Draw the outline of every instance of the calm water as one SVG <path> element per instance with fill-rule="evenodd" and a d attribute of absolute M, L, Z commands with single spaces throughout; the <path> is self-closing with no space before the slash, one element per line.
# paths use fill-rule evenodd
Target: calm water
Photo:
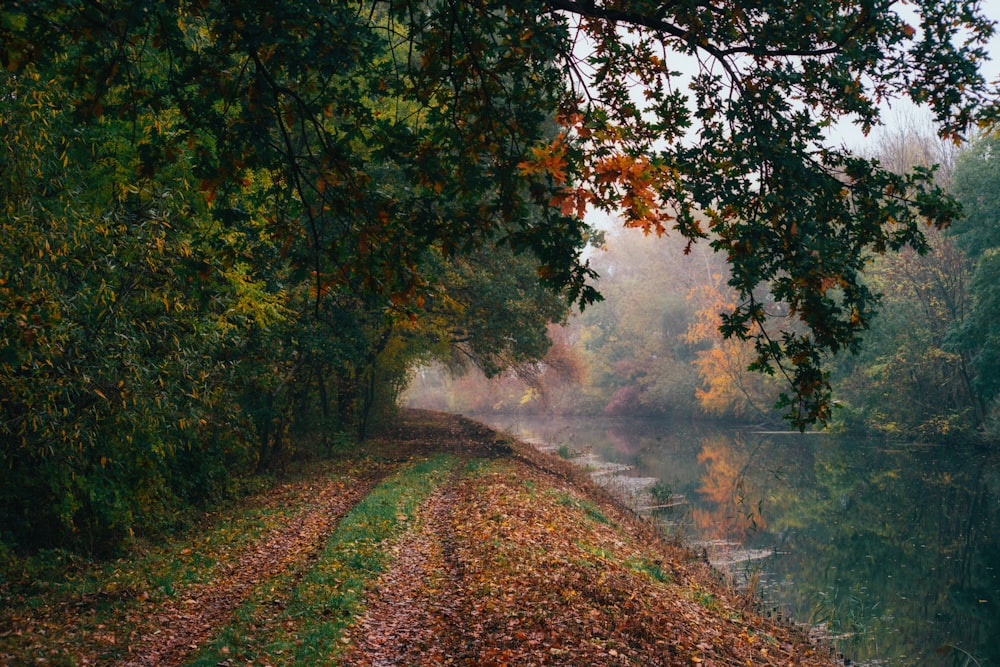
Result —
<path fill-rule="evenodd" d="M 763 434 L 662 422 L 547 418 L 543 420 L 493 418 L 493 425 L 570 453 L 629 467 L 625 475 L 647 479 L 646 488 L 658 491 L 646 504 L 670 505 L 655 511 L 717 562 L 742 575 L 753 577 L 768 606 L 835 636 L 837 649 L 854 662 L 875 665 L 963 665 L 1000 666 L 1000 468 L 997 457 L 943 446 L 892 444 L 824 435 Z"/>

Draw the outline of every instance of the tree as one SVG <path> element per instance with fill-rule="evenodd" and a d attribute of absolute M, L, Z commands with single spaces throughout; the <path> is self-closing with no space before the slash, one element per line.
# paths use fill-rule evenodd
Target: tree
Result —
<path fill-rule="evenodd" d="M 967 434 L 983 422 L 984 404 L 974 385 L 975 374 L 970 352 L 955 345 L 953 329 L 966 319 L 970 306 L 970 269 L 968 259 L 955 244 L 953 234 L 931 229 L 925 232 L 929 250 L 921 256 L 909 249 L 873 260 L 865 273 L 871 287 L 882 294 L 880 317 L 874 322 L 863 350 L 854 357 L 841 359 L 834 367 L 834 383 L 847 422 L 862 417 L 867 428 L 900 434 L 940 437 Z M 916 166 L 944 165 L 935 175 L 943 185 L 949 185 L 954 170 L 958 148 L 936 139 L 928 127 L 920 128 L 912 118 L 904 118 L 890 131 L 879 132 L 872 157 L 900 174 Z M 956 219 L 951 229 L 961 229 L 967 223 Z"/>
<path fill-rule="evenodd" d="M 141 149 L 132 140 L 153 130 L 152 119 L 115 120 L 79 126 L 69 109 L 66 89 L 33 72 L 19 77 L 4 72 L 0 108 L 0 180 L 0 341 L 0 446 L 4 534 L 41 544 L 75 542 L 97 549 L 112 545 L 138 525 L 166 521 L 180 502 L 198 503 L 221 492 L 228 471 L 252 468 L 252 454 L 245 447 L 249 425 L 239 406 L 240 378 L 247 373 L 239 352 L 253 337 L 284 319 L 282 286 L 264 262 L 254 268 L 246 259 L 267 257 L 254 218 L 233 220 L 219 233 L 209 206 L 182 185 L 191 179 L 190 164 L 182 159 L 165 167 L 159 182 L 140 174 Z M 172 129 L 169 117 L 157 122 L 164 132 Z"/>
<path fill-rule="evenodd" d="M 465 412 L 483 410 L 485 396 L 489 391 L 487 380 L 509 375 L 518 399 L 525 394 L 526 383 L 537 396 L 545 391 L 546 377 L 574 374 L 573 359 L 565 357 L 565 345 L 553 345 L 552 330 L 565 321 L 570 309 L 565 299 L 540 285 L 537 277 L 538 263 L 529 255 L 501 248 L 488 252 L 481 250 L 449 259 L 439 256 L 435 291 L 414 308 L 413 318 L 395 328 L 396 350 L 403 346 L 409 351 L 394 365 L 409 377 L 417 362 L 438 365 L 437 371 L 448 371 L 452 394 L 460 385 L 462 395 L 453 397 L 451 407 Z M 468 374 L 470 368 L 475 372 L 463 382 L 455 382 L 455 377 Z"/>
<path fill-rule="evenodd" d="M 977 261 L 992 249 L 1000 246 L 1000 218 L 997 213 L 1000 209 L 1000 158 L 997 154 L 998 140 L 991 132 L 979 138 L 959 154 L 955 171 L 953 189 L 963 206 L 963 216 L 948 229 L 956 244 L 973 262 Z"/>
<path fill-rule="evenodd" d="M 775 1 L 729 5 L 507 0 L 355 2 L 219 3 L 196 0 L 74 3 L 64 0 L 6 2 L 0 22 L 4 66 L 19 77 L 44 63 L 73 81 L 70 100 L 82 122 L 172 109 L 179 117 L 176 135 L 144 142 L 144 168 L 155 171 L 175 158 L 179 146 L 192 146 L 198 179 L 209 195 L 239 180 L 248 169 L 266 169 L 293 197 L 316 256 L 330 258 L 332 272 L 316 271 L 316 285 L 360 283 L 364 288 L 412 300 L 427 285 L 418 267 L 421 253 L 437 244 L 446 252 L 497 242 L 531 250 L 542 261 L 541 279 L 585 304 L 597 298 L 581 255 L 582 213 L 589 206 L 623 212 L 627 224 L 660 234 L 671 228 L 689 240 L 706 238 L 729 258 L 739 302 L 723 321 L 724 334 L 756 341 L 756 368 L 786 374 L 797 395 L 785 399 L 797 424 L 828 416 L 828 384 L 820 366 L 824 353 L 856 348 L 875 308 L 875 295 L 858 280 L 866 250 L 881 252 L 908 244 L 924 249 L 918 221 L 944 226 L 958 210 L 923 168 L 904 176 L 827 145 L 823 129 L 835 119 L 847 116 L 867 130 L 879 123 L 879 99 L 903 95 L 928 106 L 948 137 L 959 137 L 969 123 L 993 113 L 978 66 L 993 27 L 972 2 L 920 0 L 912 6 L 918 23 L 911 27 L 891 3 L 822 1 L 792 7 Z M 770 331 L 770 314 L 754 293 L 763 283 L 807 328 L 805 333 Z M 687 97 L 674 67 L 674 53 L 698 63 Z M 382 189 L 387 175 L 407 187 Z M 543 208 L 540 217 L 523 215 L 533 205 Z M 150 62 L 169 63 L 151 77 Z"/>
<path fill-rule="evenodd" d="M 707 247 L 698 247 L 685 256 L 683 239 L 649 239 L 634 229 L 608 233 L 602 251 L 593 255 L 592 264 L 601 275 L 599 286 L 607 301 L 588 309 L 570 324 L 579 329 L 580 347 L 588 367 L 587 384 L 578 392 L 576 409 L 584 408 L 584 398 L 609 415 L 656 415 L 694 413 L 694 393 L 697 380 L 690 366 L 693 350 L 681 338 L 692 317 L 692 309 L 685 297 L 705 271 L 710 271 L 719 261 Z"/>
<path fill-rule="evenodd" d="M 936 231 L 928 234 L 930 249 L 923 257 L 910 250 L 876 260 L 867 272 L 867 278 L 883 295 L 881 314 L 871 328 L 865 348 L 856 356 L 843 359 L 835 372 L 835 390 L 844 402 L 845 418 L 862 417 L 867 428 L 896 435 L 919 435 L 938 438 L 967 434 L 982 422 L 983 406 L 974 385 L 974 372 L 968 352 L 955 348 L 952 330 L 968 316 L 970 302 L 968 261 L 946 235 Z"/>
<path fill-rule="evenodd" d="M 696 390 L 696 396 L 703 410 L 708 413 L 723 416 L 770 421 L 772 416 L 768 412 L 768 399 L 775 394 L 774 379 L 747 370 L 753 360 L 753 348 L 746 340 L 722 337 L 719 332 L 719 315 L 732 309 L 733 291 L 724 284 L 721 273 L 712 273 L 708 280 L 690 291 L 688 298 L 697 309 L 682 337 L 697 350 L 693 363 L 702 381 L 702 386 Z"/>
<path fill-rule="evenodd" d="M 955 347 L 962 353 L 971 355 L 971 366 L 975 375 L 973 383 L 985 410 L 989 412 L 989 426 L 995 438 L 1000 421 L 1000 380 L 996 371 L 1000 366 L 1000 296 L 996 287 L 1000 278 L 1000 158 L 997 154 L 998 140 L 994 134 L 988 134 L 973 144 L 958 157 L 954 186 L 956 195 L 965 207 L 966 217 L 951 228 L 955 244 L 965 252 L 972 264 L 971 303 L 966 317 L 953 327 Z"/>
<path fill-rule="evenodd" d="M 595 146 L 581 176 L 594 185 L 588 192 L 598 204 L 626 206 L 628 223 L 659 233 L 670 225 L 689 239 L 712 236 L 711 244 L 728 256 L 739 301 L 722 322 L 725 335 L 755 340 L 757 358 L 753 367 L 787 374 L 798 394 L 785 399 L 797 424 L 828 416 L 827 381 L 820 367 L 822 353 L 856 348 L 875 308 L 875 295 L 858 279 L 868 251 L 881 252 L 911 244 L 923 251 L 919 217 L 943 226 L 956 217 L 954 204 L 932 181 L 930 170 L 918 169 L 906 176 L 892 174 L 874 162 L 825 147 L 822 128 L 834 118 L 850 116 L 866 129 L 878 123 L 877 99 L 902 93 L 931 106 L 946 135 L 957 136 L 973 117 L 984 84 L 973 63 L 983 56 L 979 40 L 992 32 L 991 24 L 966 3 L 918 2 L 919 27 L 910 27 L 889 5 L 812 3 L 791 10 L 782 3 L 735 4 L 722 9 L 702 2 L 669 8 L 655 3 L 630 5 L 560 2 L 551 4 L 585 16 L 580 27 L 597 46 L 585 64 L 593 68 L 596 95 L 581 87 L 584 103 L 576 133 Z M 691 117 L 666 63 L 668 52 L 692 54 L 700 65 L 691 83 L 694 111 Z M 770 334 L 771 314 L 754 292 L 762 283 L 807 330 Z M 971 31 L 969 41 L 954 40 L 940 26 L 962 24 Z M 696 123 L 693 142 L 683 133 L 689 123 Z M 698 223 L 698 210 L 708 215 L 708 230 Z M 626 81 L 636 81 L 642 92 L 632 95 Z M 632 33 L 622 41 L 614 26 Z"/>
<path fill-rule="evenodd" d="M 358 7 L 330 6 L 324 26 L 344 31 L 343 51 L 328 53 L 318 32 L 311 44 L 297 44 L 305 25 L 314 30 L 310 6 L 278 8 L 262 19 L 290 29 L 271 43 L 246 25 L 251 7 L 151 3 L 74 5 L 27 3 L 0 8 L 4 69 L 0 74 L 0 267 L 0 539 L 27 547 L 56 545 L 110 551 L 136 531 L 171 521 L 182 507 L 204 503 L 228 491 L 235 478 L 256 468 L 278 466 L 295 451 L 330 443 L 338 431 L 366 428 L 440 332 L 462 325 L 471 330 L 465 342 L 497 366 L 543 354 L 545 324 L 565 314 L 566 301 L 537 285 L 538 262 L 525 253 L 487 256 L 483 244 L 430 242 L 420 236 L 455 222 L 472 197 L 484 220 L 489 191 L 452 201 L 438 197 L 432 169 L 407 172 L 409 141 L 422 126 L 395 91 L 379 91 L 377 73 L 395 62 L 384 41 L 350 29 Z M 313 47 L 327 55 L 313 71 L 295 59 Z M 488 327 L 478 306 L 491 308 L 508 328 Z M 530 201 L 522 207 L 526 227 L 536 223 L 539 207 Z M 446 289 L 453 309 L 424 308 Z M 463 294 L 445 276 L 465 267 Z M 386 35 L 386 18 L 380 15 L 363 24 Z M 523 286 L 531 276 L 531 289 L 487 290 L 499 284 Z M 524 230 L 515 221 L 493 233 Z"/>

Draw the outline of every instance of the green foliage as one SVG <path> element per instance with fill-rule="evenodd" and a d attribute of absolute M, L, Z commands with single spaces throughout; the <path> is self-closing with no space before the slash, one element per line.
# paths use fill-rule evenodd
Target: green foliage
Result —
<path fill-rule="evenodd" d="M 922 255 L 910 250 L 873 260 L 865 275 L 872 290 L 882 293 L 881 314 L 866 336 L 866 345 L 856 357 L 839 360 L 834 371 L 834 386 L 843 402 L 838 417 L 840 426 L 878 430 L 894 436 L 941 438 L 967 437 L 984 424 L 989 409 L 983 383 L 995 375 L 994 366 L 984 366 L 980 350 L 988 346 L 988 325 L 983 329 L 981 311 L 995 289 L 983 282 L 977 261 L 987 267 L 990 239 L 996 237 L 995 182 L 998 176 L 988 141 L 983 139 L 958 152 L 950 187 L 962 204 L 965 215 L 953 223 L 944 233 L 926 232 L 927 247 Z M 879 155 L 904 170 L 911 159 L 923 163 L 934 150 L 935 140 L 909 130 L 881 142 Z"/>
<path fill-rule="evenodd" d="M 920 436 L 938 439 L 966 435 L 981 422 L 980 398 L 974 386 L 969 355 L 953 346 L 954 328 L 967 317 L 970 305 L 967 260 L 943 234 L 931 233 L 929 252 L 923 257 L 909 251 L 875 261 L 867 273 L 873 287 L 883 293 L 882 311 L 866 336 L 866 344 L 858 355 L 841 360 L 834 373 L 836 393 L 846 402 L 840 419 L 852 427 L 885 432 L 894 436 Z"/>
<path fill-rule="evenodd" d="M 169 524 L 182 506 L 203 504 L 232 492 L 237 478 L 259 467 L 280 466 L 306 451 L 329 452 L 340 431 L 366 428 L 389 412 L 413 362 L 464 328 L 466 344 L 495 369 L 545 352 L 545 322 L 565 316 L 565 302 L 533 281 L 539 261 L 516 259 L 509 243 L 493 256 L 464 241 L 480 223 L 487 238 L 501 221 L 534 219 L 518 227 L 525 248 L 535 242 L 528 229 L 544 220 L 535 204 L 483 200 L 493 167 L 464 150 L 459 164 L 440 164 L 437 141 L 443 108 L 423 116 L 392 50 L 392 16 L 335 3 L 317 12 L 306 2 L 260 12 L 248 5 L 142 3 L 127 7 L 95 6 L 78 13 L 60 1 L 5 5 L 0 23 L 5 70 L 0 75 L 2 218 L 0 294 L 0 406 L 2 536 L 25 547 L 66 544 L 85 550 L 111 551 L 139 531 Z M 519 106 L 508 111 L 532 114 L 524 144 L 541 133 L 553 110 Z M 557 252 L 578 252 L 562 240 Z"/>
<path fill-rule="evenodd" d="M 973 295 L 973 302 L 969 318 L 961 333 L 969 342 L 978 343 L 974 363 L 977 371 L 976 386 L 985 401 L 993 401 L 1000 393 L 1000 378 L 996 372 L 1000 365 L 1000 292 L 997 288 L 1000 283 L 1000 245 L 987 250 L 977 263 L 971 287 Z"/>
<path fill-rule="evenodd" d="M 696 603 L 709 610 L 718 611 L 719 607 L 718 599 L 714 593 L 700 590 L 696 590 L 692 592 L 692 597 Z"/>
<path fill-rule="evenodd" d="M 177 500 L 201 501 L 225 491 L 228 471 L 252 468 L 241 441 L 248 427 L 234 403 L 234 380 L 240 366 L 233 355 L 245 330 L 265 328 L 282 317 L 280 300 L 238 256 L 251 250 L 252 223 L 212 236 L 213 215 L 183 188 L 190 175 L 182 161 L 173 165 L 157 183 L 135 173 L 141 152 L 130 137 L 151 131 L 152 119 L 129 122 L 106 119 L 77 129 L 63 92 L 31 71 L 21 78 L 6 76 L 8 96 L 4 99 L 4 190 L 2 299 L 3 381 L 0 390 L 4 418 L 0 430 L 4 442 L 3 497 L 10 532 L 40 543 L 61 543 L 78 533 L 85 547 L 113 546 L 137 524 L 167 523 Z"/>
<path fill-rule="evenodd" d="M 654 500 L 660 503 L 666 503 L 670 501 L 674 498 L 674 492 L 672 486 L 666 483 L 661 480 L 657 480 L 649 489 L 650 494 Z"/>
<path fill-rule="evenodd" d="M 645 574 L 654 581 L 661 583 L 670 583 L 671 579 L 670 574 L 663 572 L 662 561 L 652 561 L 644 557 L 630 559 L 624 564 L 631 570 Z"/>
<path fill-rule="evenodd" d="M 987 135 L 972 143 L 960 153 L 956 161 L 953 188 L 955 196 L 962 202 L 963 216 L 949 228 L 949 233 L 954 239 L 955 244 L 973 260 L 977 260 L 992 248 L 1000 247 L 1000 187 L 1000 156 L 996 155 L 999 140 L 991 135 Z"/>
<path fill-rule="evenodd" d="M 968 212 L 966 218 L 953 229 L 955 243 L 965 250 L 973 264 L 970 288 L 971 302 L 966 316 L 953 329 L 954 348 L 970 357 L 970 372 L 975 375 L 972 381 L 981 403 L 982 419 L 996 437 L 996 424 L 1000 424 L 1000 379 L 996 370 L 1000 367 L 1000 292 L 997 288 L 1000 280 L 1000 156 L 996 155 L 997 138 L 991 135 L 981 139 L 960 156 L 955 171 L 955 191 Z"/>
<path fill-rule="evenodd" d="M 589 518 L 598 523 L 606 525 L 612 525 L 612 523 L 602 511 L 591 501 L 586 499 L 582 499 L 565 492 L 561 492 L 556 495 L 556 502 L 560 505 L 573 508 L 582 512 Z"/>

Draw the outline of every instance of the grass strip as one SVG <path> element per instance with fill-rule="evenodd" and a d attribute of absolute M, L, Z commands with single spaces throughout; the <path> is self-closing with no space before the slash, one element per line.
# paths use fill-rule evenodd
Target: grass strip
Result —
<path fill-rule="evenodd" d="M 312 567 L 304 574 L 290 572 L 259 586 L 235 613 L 232 621 L 187 664 L 195 666 L 254 663 L 259 664 L 330 665 L 344 648 L 340 642 L 345 630 L 363 610 L 366 592 L 388 567 L 392 542 L 406 531 L 423 503 L 446 479 L 457 463 L 453 456 L 441 455 L 406 467 L 376 487 L 342 519 Z"/>

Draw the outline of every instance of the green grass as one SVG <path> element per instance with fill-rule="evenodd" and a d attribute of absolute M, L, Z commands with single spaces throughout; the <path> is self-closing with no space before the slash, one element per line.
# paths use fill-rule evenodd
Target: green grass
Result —
<path fill-rule="evenodd" d="M 625 563 L 626 567 L 638 573 L 644 574 L 653 580 L 662 583 L 668 583 L 672 580 L 669 575 L 663 572 L 661 561 L 652 561 L 645 557 L 638 557 L 636 558 L 629 558 Z"/>
<path fill-rule="evenodd" d="M 597 522 L 609 526 L 613 524 L 598 508 L 592 501 L 577 498 L 569 493 L 561 492 L 556 495 L 556 500 L 559 505 L 570 507 L 584 512 L 588 517 Z"/>
<path fill-rule="evenodd" d="M 654 500 L 660 503 L 667 503 L 673 499 L 673 488 L 668 484 L 658 479 L 649 489 L 650 494 Z"/>
<path fill-rule="evenodd" d="M 439 456 L 407 467 L 376 487 L 341 520 L 319 557 L 306 572 L 288 573 L 259 587 L 235 613 L 233 621 L 188 664 L 199 666 L 213 666 L 227 659 L 301 665 L 329 664 L 343 650 L 342 635 L 363 610 L 366 592 L 389 565 L 389 549 L 394 539 L 403 534 L 428 496 L 443 483 L 457 463 L 453 457 Z"/>
<path fill-rule="evenodd" d="M 694 601 L 706 609 L 717 613 L 720 609 L 718 599 L 714 593 L 698 589 L 692 592 L 692 597 Z"/>

